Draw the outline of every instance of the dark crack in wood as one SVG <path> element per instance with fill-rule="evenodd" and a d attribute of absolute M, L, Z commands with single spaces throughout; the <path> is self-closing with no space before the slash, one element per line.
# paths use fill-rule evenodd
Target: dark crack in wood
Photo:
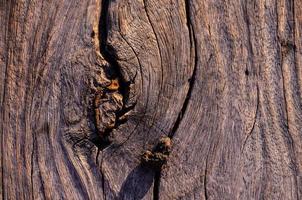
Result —
<path fill-rule="evenodd" d="M 130 89 L 130 85 L 133 84 L 137 74 L 131 79 L 133 80 L 126 81 L 121 70 L 121 66 L 119 65 L 114 47 L 107 43 L 108 33 L 108 14 L 109 10 L 110 2 L 109 0 L 102 0 L 101 11 L 99 23 L 99 35 L 98 35 L 100 43 L 100 53 L 110 66 L 104 69 L 106 77 L 111 80 L 116 80 L 116 86 L 111 89 L 109 85 L 107 88 L 101 88 L 99 92 L 98 90 L 95 95 L 95 101 L 99 101 L 98 98 L 101 99 L 104 95 L 109 94 L 114 90 L 117 90 L 122 97 L 122 108 L 116 110 L 115 114 L 114 125 L 109 127 L 106 127 L 105 130 L 100 130 L 98 127 L 98 123 L 101 123 L 97 120 L 98 114 L 99 105 L 94 105 L 93 113 L 94 113 L 95 134 L 93 135 L 98 135 L 98 137 L 93 138 L 93 143 L 101 150 L 109 146 L 111 142 L 109 138 L 111 134 L 112 130 L 118 128 L 121 124 L 126 123 L 127 119 L 124 115 L 134 109 L 136 103 L 129 105 L 127 104 L 129 97 Z"/>

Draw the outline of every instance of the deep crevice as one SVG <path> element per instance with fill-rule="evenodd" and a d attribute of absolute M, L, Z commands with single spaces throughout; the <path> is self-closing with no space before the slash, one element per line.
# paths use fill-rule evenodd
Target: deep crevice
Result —
<path fill-rule="evenodd" d="M 192 27 L 190 15 L 190 7 L 189 0 L 185 0 L 185 7 L 186 13 L 187 25 L 189 33 L 189 36 L 191 49 L 194 48 L 195 59 L 194 60 L 194 66 L 192 74 L 188 81 L 189 81 L 189 88 L 184 102 L 172 129 L 172 130 L 168 135 L 168 136 L 171 140 L 178 129 L 182 119 L 183 119 L 183 116 L 187 110 L 188 105 L 192 95 L 192 93 L 194 86 L 196 77 L 197 65 L 198 62 L 197 57 L 197 51 L 196 44 L 197 44 L 195 36 L 194 30 Z M 153 200 L 159 200 L 160 186 L 161 170 L 157 170 L 159 171 L 155 171 L 154 181 L 153 196 Z"/>
<path fill-rule="evenodd" d="M 122 74 L 121 68 L 118 63 L 116 58 L 117 58 L 115 50 L 110 44 L 109 46 L 107 42 L 108 34 L 108 13 L 110 2 L 110 0 L 103 0 L 102 3 L 101 15 L 100 17 L 99 30 L 100 52 L 106 61 L 109 63 L 110 67 L 107 71 L 106 69 L 106 75 L 111 79 L 117 78 L 120 82 L 119 92 L 123 95 L 124 99 L 125 103 L 126 102 L 129 94 L 129 87 L 131 83 L 131 81 L 127 82 L 124 78 Z"/>
<path fill-rule="evenodd" d="M 109 25 L 108 17 L 110 2 L 110 0 L 102 0 L 101 4 L 101 11 L 99 23 L 99 35 L 98 35 L 100 43 L 100 52 L 103 57 L 110 67 L 104 67 L 104 70 L 108 79 L 117 79 L 119 83 L 118 91 L 123 97 L 122 101 L 123 103 L 122 108 L 115 113 L 115 122 L 114 126 L 106 129 L 101 134 L 98 129 L 96 120 L 94 116 L 96 115 L 95 109 L 98 109 L 94 106 L 93 111 L 91 108 L 90 113 L 94 113 L 93 120 L 95 126 L 94 131 L 94 138 L 91 139 L 94 144 L 98 147 L 98 149 L 102 150 L 109 146 L 111 142 L 109 138 L 113 129 L 115 129 L 119 126 L 127 121 L 127 119 L 119 119 L 128 112 L 134 109 L 136 104 L 129 105 L 127 104 L 129 97 L 130 89 L 130 85 L 133 84 L 136 74 L 132 80 L 126 81 L 124 77 L 122 72 L 121 67 L 117 61 L 117 57 L 115 49 L 110 45 L 109 45 L 107 41 L 108 37 Z M 104 90 L 105 93 L 109 93 L 110 91 Z M 102 137 L 99 136 L 102 135 Z"/>
<path fill-rule="evenodd" d="M 105 180 L 104 173 L 102 173 L 102 185 L 103 195 L 103 199 L 106 200 L 105 186 Z"/>
<path fill-rule="evenodd" d="M 96 156 L 95 160 L 96 158 L 95 162 L 98 167 L 98 165 L 99 164 L 98 160 L 101 149 L 99 148 L 98 147 Z"/>
<path fill-rule="evenodd" d="M 187 110 L 189 102 L 190 98 L 191 100 L 192 93 L 194 86 L 196 77 L 197 65 L 198 62 L 197 57 L 197 51 L 196 44 L 197 44 L 194 31 L 192 27 L 190 15 L 190 7 L 189 0 L 185 0 L 185 7 L 186 11 L 187 25 L 189 33 L 190 42 L 191 50 L 193 47 L 195 56 L 194 62 L 194 66 L 192 74 L 188 81 L 189 81 L 189 88 L 184 102 L 172 129 L 172 130 L 168 135 L 168 136 L 171 140 L 178 129 L 182 119 L 183 119 L 183 116 Z M 161 170 L 157 170 L 159 171 L 155 171 L 154 181 L 153 196 L 153 200 L 159 200 L 160 186 Z"/>
<path fill-rule="evenodd" d="M 159 200 L 159 193 L 160 183 L 161 171 L 155 171 L 154 180 L 153 195 L 153 200 Z"/>
<path fill-rule="evenodd" d="M 188 81 L 189 81 L 189 88 L 184 102 L 180 112 L 179 113 L 176 122 L 175 122 L 171 132 L 170 132 L 168 136 L 171 138 L 172 138 L 178 129 L 184 114 L 186 112 L 188 105 L 190 98 L 191 100 L 192 92 L 194 87 L 196 76 L 197 66 L 198 60 L 197 55 L 197 51 L 196 44 L 197 44 L 195 35 L 194 30 L 192 27 L 190 15 L 190 7 L 189 0 L 185 0 L 186 16 L 187 20 L 187 24 L 189 33 L 191 48 L 194 48 L 195 54 L 194 66 L 193 71 L 191 77 Z"/>

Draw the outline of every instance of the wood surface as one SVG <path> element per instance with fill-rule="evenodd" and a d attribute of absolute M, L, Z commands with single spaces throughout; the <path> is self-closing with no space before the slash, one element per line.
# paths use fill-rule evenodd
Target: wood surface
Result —
<path fill-rule="evenodd" d="M 0 0 L 0 174 L 0 199 L 52 199 L 91 199 L 102 200 L 121 199 L 134 200 L 138 199 L 235 200 L 269 199 L 278 200 L 302 200 L 302 0 L 92 0 Z M 166 164 L 160 170 L 142 164 L 142 153 L 153 149 L 164 135 L 172 139 L 171 151 Z"/>

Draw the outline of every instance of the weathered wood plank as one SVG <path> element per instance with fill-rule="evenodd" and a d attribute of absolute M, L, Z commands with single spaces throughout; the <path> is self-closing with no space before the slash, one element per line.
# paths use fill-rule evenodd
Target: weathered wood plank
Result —
<path fill-rule="evenodd" d="M 0 2 L 0 71 L 0 131 L 1 138 L 0 165 L 1 199 L 300 199 L 302 194 L 301 180 L 302 154 L 301 91 L 302 6 L 299 0 L 216 1 L 194 0 L 161 1 L 149 0 L 138 0 L 40 1 L 16 0 Z M 153 148 L 164 134 L 172 138 L 173 146 L 166 166 L 157 171 L 141 164 L 142 153 Z"/>

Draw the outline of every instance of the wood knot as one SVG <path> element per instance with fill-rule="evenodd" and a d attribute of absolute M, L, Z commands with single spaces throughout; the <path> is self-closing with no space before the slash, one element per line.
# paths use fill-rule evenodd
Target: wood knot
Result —
<path fill-rule="evenodd" d="M 163 166 L 167 163 L 167 160 L 171 150 L 172 144 L 172 142 L 170 138 L 166 136 L 164 137 L 162 137 L 152 151 L 148 150 L 145 151 L 142 155 L 141 160 L 142 164 L 151 168 L 158 171 L 159 170 L 161 170 Z"/>
<path fill-rule="evenodd" d="M 113 79 L 109 85 L 104 87 L 105 88 L 97 88 L 97 90 L 95 94 L 94 104 L 95 124 L 101 141 L 109 139 L 105 137 L 108 137 L 112 129 L 116 128 L 117 118 L 117 113 L 121 111 L 123 107 L 123 97 L 118 90 L 119 88 L 119 83 L 118 79 Z"/>

